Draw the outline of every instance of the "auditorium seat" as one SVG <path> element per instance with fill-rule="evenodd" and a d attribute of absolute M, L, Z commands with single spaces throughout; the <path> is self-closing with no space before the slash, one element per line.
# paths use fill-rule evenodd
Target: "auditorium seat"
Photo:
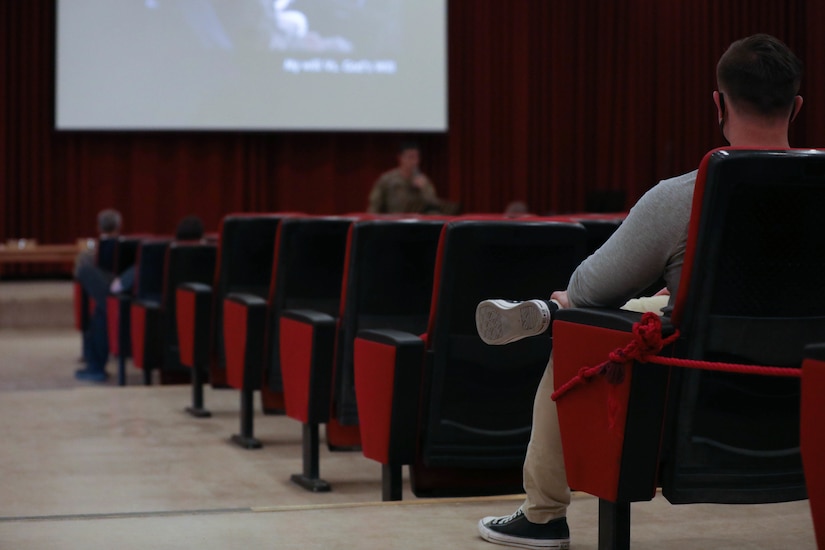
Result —
<path fill-rule="evenodd" d="M 658 316 L 613 310 L 585 309 L 559 310 L 553 324 L 556 387 L 557 391 L 577 376 L 595 374 L 588 382 L 556 396 L 569 486 L 600 497 L 600 548 L 628 548 L 630 543 L 630 502 L 652 499 L 658 485 L 670 503 L 763 503 L 805 499 L 806 493 L 799 448 L 799 369 L 805 344 L 819 340 L 825 329 L 825 288 L 820 281 L 825 262 L 825 235 L 817 224 L 825 205 L 825 153 L 814 151 L 754 151 L 727 149 L 710 152 L 701 163 L 695 189 L 682 277 L 671 318 L 665 318 L 662 333 L 657 330 Z M 654 355 L 660 334 L 674 338 L 653 360 L 610 364 L 608 354 L 632 341 Z M 723 371 L 658 364 L 676 359 L 700 361 L 687 366 L 719 368 Z M 752 373 L 753 366 L 775 367 L 758 371 L 766 376 Z M 593 372 L 580 370 L 593 365 Z"/>
<path fill-rule="evenodd" d="M 149 338 L 144 338 L 145 334 L 144 330 L 146 321 L 152 324 L 157 320 L 153 317 L 145 318 L 146 307 L 159 308 L 162 294 L 166 254 L 170 243 L 170 239 L 144 239 L 139 245 L 135 267 L 135 279 L 134 286 L 128 306 L 129 312 L 130 347 L 134 365 L 143 370 L 144 385 L 149 385 L 151 381 L 151 367 L 144 365 L 144 359 L 148 360 L 151 366 L 161 351 L 161 344 L 157 325 L 150 326 Z M 143 307 L 135 307 L 138 302 Z"/>
<path fill-rule="evenodd" d="M 106 310 L 107 332 L 110 355 L 116 357 L 118 364 L 118 384 L 122 386 L 126 384 L 126 361 L 131 355 L 130 320 L 130 307 L 133 289 L 115 294 L 111 294 L 107 297 Z M 135 265 L 141 240 L 147 236 L 143 235 L 118 236 L 117 238 L 113 256 L 112 271 L 118 277 L 122 275 L 125 270 Z"/>
<path fill-rule="evenodd" d="M 145 287 L 143 276 L 131 307 L 131 327 L 134 365 L 143 370 L 145 384 L 151 384 L 153 371 L 158 370 L 160 384 L 186 383 L 190 381 L 191 371 L 180 363 L 175 312 L 175 289 L 181 283 L 210 283 L 215 271 L 216 245 L 193 242 L 172 242 L 164 251 L 162 278 L 159 287 L 154 280 L 151 291 Z M 141 247 L 141 269 L 143 271 L 146 251 L 145 244 Z"/>
<path fill-rule="evenodd" d="M 464 219 L 447 224 L 441 236 L 427 332 L 392 330 L 360 330 L 355 343 L 355 379 L 364 455 L 383 464 L 383 500 L 401 499 L 401 466 L 409 465 L 412 490 L 416 496 L 447 496 L 518 493 L 522 491 L 521 471 L 530 433 L 533 396 L 552 349 L 549 335 L 523 340 L 504 347 L 486 346 L 476 332 L 475 313 L 478 302 L 490 298 L 527 299 L 548 294 L 549 289 L 565 287 L 572 272 L 585 256 L 587 235 L 582 225 L 538 219 L 498 220 L 488 218 L 483 220 Z"/>
<path fill-rule="evenodd" d="M 310 308 L 311 304 L 283 310 L 280 321 L 281 363 L 286 413 L 303 424 L 303 472 L 292 476 L 292 481 L 310 491 L 328 491 L 331 485 L 319 477 L 319 424 L 326 424 L 327 444 L 331 450 L 360 449 L 359 420 L 355 395 L 353 364 L 353 343 L 358 330 L 373 328 L 392 328 L 420 333 L 426 329 L 437 241 L 445 220 L 435 217 L 409 218 L 368 216 L 351 224 L 348 236 L 340 305 L 337 314 Z"/>
<path fill-rule="evenodd" d="M 254 436 L 252 401 L 253 391 L 269 391 L 271 403 L 279 403 L 283 410 L 283 387 L 281 377 L 278 323 L 283 309 L 306 308 L 332 315 L 336 314 L 339 306 L 347 233 L 353 218 L 333 217 L 294 216 L 284 219 L 278 227 L 271 280 L 267 300 L 251 294 L 231 293 L 224 300 L 223 332 L 226 344 L 227 380 L 231 387 L 241 390 L 241 432 L 233 436 L 234 443 L 246 448 L 257 448 L 262 445 Z"/>
<path fill-rule="evenodd" d="M 197 283 L 186 283 L 178 286 L 176 292 L 176 318 L 180 348 L 180 358 L 182 363 L 192 370 L 193 397 L 202 394 L 201 388 L 206 376 L 214 388 L 227 387 L 226 374 L 226 362 L 222 324 L 224 299 L 230 293 L 244 293 L 264 298 L 267 294 L 271 272 L 275 239 L 278 225 L 289 213 L 272 213 L 268 214 L 232 214 L 224 217 L 221 224 L 216 267 L 212 285 Z M 186 409 L 192 416 L 199 417 L 210 416 L 202 403 L 194 403 Z"/>

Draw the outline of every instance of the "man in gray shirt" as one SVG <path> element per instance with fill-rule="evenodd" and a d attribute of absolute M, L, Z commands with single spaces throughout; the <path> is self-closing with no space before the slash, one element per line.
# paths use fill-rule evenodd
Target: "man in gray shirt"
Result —
<path fill-rule="evenodd" d="M 480 336 L 488 344 L 504 344 L 547 330 L 553 310 L 569 307 L 622 307 L 637 310 L 668 310 L 678 287 L 684 258 L 696 171 L 659 183 L 642 197 L 608 241 L 576 269 L 566 289 L 553 292 L 550 299 L 515 302 L 488 300 L 479 304 L 476 320 Z M 717 65 L 717 90 L 712 93 L 721 131 L 732 147 L 789 149 L 788 126 L 800 110 L 803 100 L 798 94 L 803 64 L 782 42 L 768 35 L 759 34 L 734 42 L 722 56 Z M 490 542 L 524 548 L 569 549 L 570 538 L 566 515 L 571 495 L 567 484 L 555 402 L 550 397 L 553 391 L 553 362 L 551 357 L 535 397 L 532 432 L 524 467 L 524 488 L 528 497 L 516 512 L 509 516 L 484 518 L 477 524 L 481 537 Z M 660 297 L 626 302 L 656 282 L 662 276 L 667 284 Z"/>

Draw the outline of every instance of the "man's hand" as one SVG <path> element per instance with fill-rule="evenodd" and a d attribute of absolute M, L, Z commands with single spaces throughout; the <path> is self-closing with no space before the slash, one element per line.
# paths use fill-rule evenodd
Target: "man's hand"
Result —
<path fill-rule="evenodd" d="M 413 177 L 412 182 L 415 187 L 419 189 L 423 189 L 426 185 L 427 179 L 423 174 L 418 173 Z"/>
<path fill-rule="evenodd" d="M 569 308 L 570 304 L 567 291 L 556 291 L 551 294 L 551 299 L 554 300 L 559 304 L 561 308 Z"/>
<path fill-rule="evenodd" d="M 113 294 L 117 294 L 123 291 L 123 287 L 120 278 L 115 278 L 112 282 L 110 286 L 110 290 Z"/>

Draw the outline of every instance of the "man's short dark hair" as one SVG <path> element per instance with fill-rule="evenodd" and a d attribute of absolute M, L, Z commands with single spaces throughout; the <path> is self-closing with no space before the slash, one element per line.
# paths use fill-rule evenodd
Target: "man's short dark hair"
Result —
<path fill-rule="evenodd" d="M 406 140 L 401 142 L 400 147 L 399 145 L 398 153 L 401 154 L 408 150 L 413 150 L 420 151 L 420 148 L 417 142 L 410 140 Z"/>
<path fill-rule="evenodd" d="M 765 34 L 756 34 L 734 42 L 722 56 L 717 64 L 717 79 L 720 90 L 733 102 L 754 114 L 769 116 L 788 115 L 799 90 L 804 65 L 784 43 L 772 36 Z"/>
<path fill-rule="evenodd" d="M 203 238 L 204 231 L 204 227 L 203 223 L 199 217 L 193 215 L 183 218 L 178 224 L 175 236 L 176 240 L 199 240 Z"/>
<path fill-rule="evenodd" d="M 120 232 L 122 221 L 122 216 L 117 210 L 111 209 L 106 209 L 99 212 L 97 217 L 98 229 L 101 234 L 115 234 Z"/>

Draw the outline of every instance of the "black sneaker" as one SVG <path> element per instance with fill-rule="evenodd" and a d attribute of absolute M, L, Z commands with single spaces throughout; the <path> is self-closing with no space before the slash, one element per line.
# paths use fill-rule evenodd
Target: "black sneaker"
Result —
<path fill-rule="evenodd" d="M 80 369 L 75 371 L 75 378 L 80 381 L 97 382 L 104 382 L 108 380 L 108 374 L 106 371 L 99 369 L 93 369 L 86 367 L 88 368 Z"/>
<path fill-rule="evenodd" d="M 565 517 L 559 518 L 544 524 L 531 523 L 524 515 L 521 508 L 510 516 L 496 517 L 486 517 L 480 520 L 478 526 L 480 536 L 485 540 L 493 543 L 528 549 L 543 549 L 570 550 L 570 540 L 569 529 Z"/>
<path fill-rule="evenodd" d="M 558 302 L 535 299 L 522 302 L 498 299 L 490 299 L 479 303 L 476 310 L 476 323 L 478 334 L 485 343 L 491 345 L 504 345 L 528 337 L 537 335 L 547 331 L 550 326 L 552 314 L 559 309 Z"/>

